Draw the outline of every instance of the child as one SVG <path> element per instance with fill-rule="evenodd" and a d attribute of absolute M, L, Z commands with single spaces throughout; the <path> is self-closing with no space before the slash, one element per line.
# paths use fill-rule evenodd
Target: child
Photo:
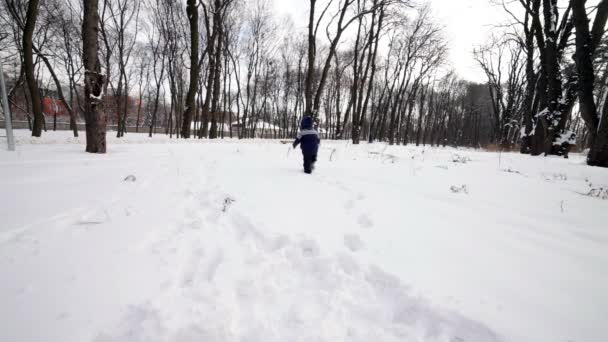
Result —
<path fill-rule="evenodd" d="M 293 144 L 294 150 L 300 143 L 303 156 L 304 164 L 304 173 L 310 174 L 314 168 L 317 157 L 318 149 L 320 143 L 320 139 L 317 132 L 313 127 L 313 120 L 311 116 L 307 116 L 302 119 L 300 132 L 298 134 L 296 139 Z"/>

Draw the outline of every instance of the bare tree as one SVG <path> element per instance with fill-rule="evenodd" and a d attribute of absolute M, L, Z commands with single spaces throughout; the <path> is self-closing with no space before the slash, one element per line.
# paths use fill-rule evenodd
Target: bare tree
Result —
<path fill-rule="evenodd" d="M 115 94 L 117 121 L 117 137 L 122 137 L 126 131 L 129 93 L 129 74 L 127 70 L 133 49 L 135 45 L 139 29 L 139 22 L 140 2 L 133 2 L 126 0 L 105 0 L 109 5 L 110 16 L 115 43 L 118 71 L 118 81 L 115 90 Z M 133 32 L 127 32 L 131 27 Z M 108 64 L 107 68 L 111 68 Z"/>
<path fill-rule="evenodd" d="M 348 0 L 344 0 L 338 10 L 331 18 L 326 28 L 327 37 L 329 41 L 328 53 L 323 62 L 321 63 L 322 67 L 318 82 L 315 88 L 314 84 L 316 56 L 317 52 L 316 45 L 318 30 L 323 19 L 333 3 L 333 0 L 329 0 L 317 19 L 315 14 L 316 0 L 310 0 L 310 7 L 308 29 L 308 70 L 305 82 L 305 114 L 316 117 L 320 106 L 321 99 L 334 55 L 342 36 L 352 23 L 358 20 L 362 17 L 375 12 L 381 6 L 387 7 L 392 4 L 407 4 L 407 2 L 402 0 L 383 0 L 375 1 L 374 4 L 368 7 L 361 6 L 360 0 Z M 349 10 L 353 9 L 355 1 L 359 4 L 356 9 L 355 13 L 351 16 L 347 17 Z M 335 21 L 334 36 L 330 34 L 331 30 L 330 28 Z"/>
<path fill-rule="evenodd" d="M 517 117 L 523 104 L 525 76 L 525 61 L 523 57 L 523 50 L 518 42 L 508 39 L 501 40 L 494 38 L 489 45 L 476 50 L 474 54 L 476 61 L 484 71 L 488 79 L 488 86 L 494 117 L 494 126 L 495 142 L 505 149 L 511 149 L 515 142 L 510 139 L 512 130 L 517 130 L 519 121 Z"/>

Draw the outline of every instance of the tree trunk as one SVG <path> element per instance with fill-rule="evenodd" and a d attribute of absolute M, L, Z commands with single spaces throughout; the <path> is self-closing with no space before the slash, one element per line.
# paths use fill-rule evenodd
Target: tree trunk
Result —
<path fill-rule="evenodd" d="M 208 20 L 206 18 L 205 22 L 207 30 L 207 38 L 208 42 L 207 51 L 209 62 L 205 92 L 205 98 L 203 104 L 201 115 L 201 126 L 198 133 L 198 138 L 208 138 L 208 126 L 210 111 L 212 91 L 215 77 L 213 70 L 215 70 L 215 49 L 215 44 L 217 33 L 217 31 L 213 31 L 213 34 L 210 34 L 211 27 Z"/>
<path fill-rule="evenodd" d="M 419 146 L 421 141 L 422 135 L 422 126 L 424 115 L 424 107 L 426 99 L 426 95 L 428 90 L 428 84 L 422 88 L 419 101 L 419 105 L 418 112 L 419 112 L 417 125 L 416 136 L 416 146 Z"/>
<path fill-rule="evenodd" d="M 526 89 L 524 101 L 523 103 L 524 129 L 521 139 L 521 147 L 520 152 L 526 154 L 530 154 L 532 144 L 531 140 L 536 138 L 533 134 L 532 136 L 535 119 L 533 108 L 534 90 L 537 76 L 534 70 L 534 26 L 529 25 L 530 15 L 526 14 L 525 28 L 526 60 Z"/>
<path fill-rule="evenodd" d="M 576 51 L 574 55 L 578 76 L 578 93 L 580 105 L 581 116 L 585 120 L 590 134 L 591 148 L 587 158 L 588 165 L 597 166 L 608 167 L 608 124 L 606 119 L 607 107 L 605 103 L 601 121 L 598 115 L 594 95 L 594 85 L 595 79 L 593 61 L 593 55 L 594 47 L 585 6 L 585 1 L 579 0 L 571 0 L 576 31 Z"/>
<path fill-rule="evenodd" d="M 316 40 L 314 24 L 315 24 L 315 10 L 316 0 L 310 0 L 309 22 L 308 29 L 308 61 L 307 72 L 305 80 L 305 106 L 304 115 L 312 115 L 313 97 L 313 89 L 312 85 L 314 76 L 315 59 L 316 51 Z"/>
<path fill-rule="evenodd" d="M 160 95 L 160 89 L 162 85 L 161 81 L 163 77 L 164 73 L 164 67 L 165 69 L 164 61 L 161 61 L 161 72 L 160 77 L 156 80 L 156 59 L 154 65 L 154 69 L 156 85 L 156 89 L 154 101 L 153 110 L 152 116 L 149 128 L 149 137 L 152 137 L 153 133 L 155 133 L 156 124 L 158 112 L 159 103 Z"/>
<path fill-rule="evenodd" d="M 561 98 L 561 76 L 559 66 L 559 58 L 557 48 L 557 19 L 558 15 L 557 0 L 543 0 L 543 10 L 545 25 L 545 34 L 546 38 L 545 45 L 545 56 L 544 67 L 546 72 L 547 82 L 547 110 L 543 120 L 546 120 L 547 132 L 547 136 L 544 143 L 544 148 L 545 154 L 551 153 L 554 141 L 558 133 L 558 126 L 560 120 L 561 114 L 558 109 L 559 102 Z"/>
<path fill-rule="evenodd" d="M 221 78 L 222 46 L 223 38 L 222 25 L 223 27 L 222 18 L 222 11 L 220 9 L 223 5 L 221 0 L 215 0 L 214 27 L 214 34 L 216 38 L 217 45 L 215 51 L 214 62 L 214 68 L 209 72 L 212 72 L 214 78 L 211 108 L 211 122 L 209 136 L 210 139 L 214 139 L 218 137 L 218 128 L 217 121 L 219 108 L 220 86 Z"/>
<path fill-rule="evenodd" d="M 32 132 L 32 136 L 39 137 L 41 136 L 44 123 L 44 117 L 42 111 L 42 106 L 38 87 L 34 73 L 33 50 L 33 42 L 32 40 L 38 14 L 39 2 L 38 0 L 30 0 L 28 4 L 22 42 L 23 48 L 24 69 L 28 88 L 32 104 L 32 111 L 34 115 L 34 122 Z"/>
<path fill-rule="evenodd" d="M 602 113 L 602 117 L 600 121 L 600 125 L 595 134 L 595 137 L 592 141 L 591 148 L 587 158 L 588 165 L 595 166 L 608 167 L 608 106 L 606 103 L 607 98 L 605 98 Z"/>
<path fill-rule="evenodd" d="M 415 102 L 416 95 L 418 90 L 420 80 L 416 80 L 408 97 L 407 106 L 407 113 L 406 124 L 404 129 L 403 140 L 403 145 L 407 145 L 410 139 L 409 137 L 409 133 L 411 125 L 411 118 Z"/>
<path fill-rule="evenodd" d="M 190 138 L 192 117 L 196 111 L 196 97 L 198 82 L 198 75 L 199 71 L 198 67 L 199 51 L 198 17 L 198 10 L 197 5 L 198 1 L 194 0 L 188 0 L 186 10 L 188 16 L 190 27 L 190 41 L 191 45 L 190 66 L 190 81 L 186 101 L 186 109 L 183 115 L 183 120 L 181 134 L 183 138 Z"/>
<path fill-rule="evenodd" d="M 86 125 L 86 152 L 95 153 L 106 153 L 106 125 L 107 119 L 103 109 L 103 105 L 102 101 L 105 78 L 101 71 L 98 55 L 98 39 L 99 23 L 98 0 L 84 0 L 82 32 L 83 36 L 83 63 L 85 70 L 85 113 L 84 113 Z"/>

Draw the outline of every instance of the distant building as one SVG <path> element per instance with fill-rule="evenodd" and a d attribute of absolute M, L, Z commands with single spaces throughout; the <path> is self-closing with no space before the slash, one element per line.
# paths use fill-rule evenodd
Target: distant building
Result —
<path fill-rule="evenodd" d="M 63 102 L 57 98 L 55 98 L 46 96 L 42 98 L 42 109 L 45 116 L 49 117 L 49 116 L 53 117 L 62 118 L 67 118 L 69 121 L 69 112 L 67 108 Z"/>
<path fill-rule="evenodd" d="M 60 98 L 57 91 L 45 88 L 39 88 L 40 95 L 42 104 L 42 111 L 47 121 L 53 123 L 53 129 L 57 129 L 56 128 L 57 123 L 66 123 L 70 121 L 70 115 L 67 107 L 63 101 Z"/>
<path fill-rule="evenodd" d="M 143 123 L 145 118 L 143 105 L 140 100 L 128 95 L 105 95 L 103 98 L 105 111 L 108 118 L 108 124 L 112 126 L 117 124 L 118 120 L 118 113 L 123 113 L 126 100 L 126 120 L 127 126 L 135 126 L 136 122 L 140 127 Z M 138 111 L 139 113 L 139 122 L 137 122 L 138 117 Z"/>

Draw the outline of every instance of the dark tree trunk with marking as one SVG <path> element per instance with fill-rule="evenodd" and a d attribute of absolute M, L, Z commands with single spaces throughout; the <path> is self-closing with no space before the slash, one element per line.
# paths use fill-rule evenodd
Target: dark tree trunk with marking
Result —
<path fill-rule="evenodd" d="M 85 70 L 85 110 L 84 114 L 86 125 L 86 152 L 93 153 L 106 153 L 106 130 L 107 118 L 104 112 L 102 99 L 105 81 L 105 77 L 101 73 L 101 69 L 98 54 L 98 39 L 99 23 L 98 0 L 85 0 L 84 5 L 82 30 L 83 40 L 83 63 Z"/>

